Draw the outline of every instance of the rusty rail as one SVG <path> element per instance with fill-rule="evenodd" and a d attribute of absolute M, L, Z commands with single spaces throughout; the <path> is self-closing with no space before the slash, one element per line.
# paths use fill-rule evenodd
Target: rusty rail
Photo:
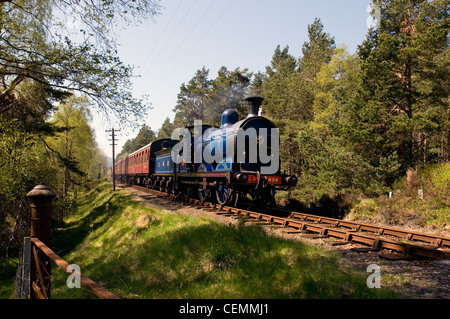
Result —
<path fill-rule="evenodd" d="M 406 257 L 417 256 L 434 259 L 450 259 L 450 252 L 438 249 L 450 247 L 450 238 L 437 236 L 391 228 L 371 225 L 312 215 L 294 212 L 278 210 L 291 215 L 287 218 L 280 217 L 233 207 L 223 206 L 190 198 L 181 198 L 177 196 L 139 186 L 132 186 L 135 188 L 164 197 L 216 211 L 216 213 L 221 214 L 246 217 L 250 220 L 254 220 L 267 224 L 271 224 L 294 229 L 292 232 L 299 233 L 316 233 L 318 237 L 331 237 L 339 239 L 341 244 L 350 243 L 355 243 L 367 246 L 374 250 L 388 249 L 401 254 Z M 383 234 L 397 237 L 411 241 L 422 241 L 438 247 L 430 247 L 415 244 L 396 241 L 391 239 L 383 238 Z"/>
<path fill-rule="evenodd" d="M 439 250 L 433 247 L 429 247 L 408 243 L 400 242 L 393 240 L 380 237 L 381 234 L 372 235 L 360 231 L 362 227 L 359 229 L 354 228 L 350 229 L 344 229 L 337 223 L 333 224 L 333 228 L 315 221 L 308 221 L 277 217 L 269 215 L 246 211 L 239 211 L 236 213 L 255 219 L 295 229 L 299 232 L 311 232 L 316 233 L 320 236 L 337 238 L 343 241 L 343 243 L 355 243 L 365 245 L 375 249 L 387 249 L 392 250 L 407 256 L 418 256 L 435 259 L 446 259 L 450 258 L 450 252 Z M 447 242 L 448 238 L 445 238 L 442 242 Z"/>
<path fill-rule="evenodd" d="M 387 235 L 409 240 L 412 241 L 419 241 L 443 247 L 450 247 L 450 238 L 405 230 L 398 229 L 390 227 L 372 225 L 361 223 L 330 218 L 295 212 L 291 212 L 290 217 L 296 219 L 334 226 L 335 227 L 339 227 L 348 228 L 354 231 L 364 231 L 373 233 L 377 235 Z"/>

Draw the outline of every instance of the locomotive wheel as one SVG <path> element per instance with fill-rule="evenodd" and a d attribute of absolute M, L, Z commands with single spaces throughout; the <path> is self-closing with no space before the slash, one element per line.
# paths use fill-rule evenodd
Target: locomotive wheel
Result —
<path fill-rule="evenodd" d="M 220 183 L 217 188 L 216 191 L 216 196 L 218 204 L 222 205 L 220 206 L 224 206 L 226 205 L 230 202 L 232 201 L 234 191 L 233 190 L 233 189 L 227 186 Z"/>
<path fill-rule="evenodd" d="M 192 187 L 188 186 L 184 186 L 183 189 L 183 193 L 186 198 L 188 198 L 192 196 L 193 195 L 193 191 Z"/>
<path fill-rule="evenodd" d="M 203 202 L 210 197 L 210 190 L 208 189 L 204 190 L 201 188 L 199 188 L 198 191 L 199 199 Z"/>

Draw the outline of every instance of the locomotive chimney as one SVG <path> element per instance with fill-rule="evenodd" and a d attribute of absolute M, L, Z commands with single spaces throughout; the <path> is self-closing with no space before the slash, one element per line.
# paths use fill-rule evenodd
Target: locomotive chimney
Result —
<path fill-rule="evenodd" d="M 248 114 L 247 118 L 254 117 L 258 116 L 259 110 L 263 100 L 265 100 L 264 99 L 258 96 L 252 96 L 254 97 L 249 97 L 245 99 L 247 101 L 248 105 Z"/>

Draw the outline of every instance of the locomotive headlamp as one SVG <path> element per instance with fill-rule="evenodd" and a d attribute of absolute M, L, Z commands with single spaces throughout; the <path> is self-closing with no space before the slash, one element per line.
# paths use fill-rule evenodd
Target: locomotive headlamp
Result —
<path fill-rule="evenodd" d="M 285 182 L 290 185 L 293 186 L 297 184 L 298 180 L 297 176 L 293 175 L 285 177 Z"/>
<path fill-rule="evenodd" d="M 247 182 L 249 178 L 248 174 L 244 173 L 238 173 L 236 174 L 235 175 L 235 179 L 240 182 L 245 183 Z"/>

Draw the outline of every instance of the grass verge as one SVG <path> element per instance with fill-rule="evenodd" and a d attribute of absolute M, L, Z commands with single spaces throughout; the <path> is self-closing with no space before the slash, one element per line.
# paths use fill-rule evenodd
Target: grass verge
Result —
<path fill-rule="evenodd" d="M 368 274 L 340 268 L 337 254 L 295 241 L 268 236 L 259 225 L 248 225 L 241 223 L 236 226 L 222 224 L 207 216 L 195 217 L 172 211 L 152 209 L 139 202 L 133 201 L 131 196 L 120 190 L 113 193 L 108 183 L 103 183 L 86 194 L 77 204 L 77 213 L 66 218 L 66 228 L 53 240 L 53 245 L 63 258 L 70 263 L 79 265 L 84 274 L 122 298 L 242 298 L 246 299 L 257 298 L 270 299 L 283 298 L 396 298 L 394 291 L 382 289 L 369 289 L 366 284 Z M 95 298 L 85 289 L 69 289 L 66 284 L 68 274 L 54 267 L 53 298 Z"/>
<path fill-rule="evenodd" d="M 357 220 L 368 222 L 376 222 L 394 225 L 417 227 L 421 227 L 450 233 L 450 163 L 437 165 L 431 165 L 424 169 L 418 171 L 414 170 L 408 170 L 407 175 L 395 183 L 394 187 L 395 191 L 391 195 L 393 196 L 384 195 L 377 198 L 367 199 L 362 199 L 353 206 L 348 217 Z"/>

